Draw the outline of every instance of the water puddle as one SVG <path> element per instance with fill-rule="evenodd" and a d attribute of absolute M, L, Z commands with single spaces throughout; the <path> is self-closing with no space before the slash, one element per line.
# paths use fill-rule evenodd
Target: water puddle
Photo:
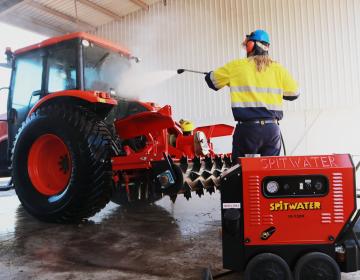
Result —
<path fill-rule="evenodd" d="M 0 208 L 0 242 L 6 240 L 10 239 L 14 237 L 15 226 L 17 217 L 16 218 L 16 213 L 18 206 L 19 208 L 20 203 L 14 191 L 9 191 L 7 192 L 0 192 L 0 203 L 1 207 Z"/>

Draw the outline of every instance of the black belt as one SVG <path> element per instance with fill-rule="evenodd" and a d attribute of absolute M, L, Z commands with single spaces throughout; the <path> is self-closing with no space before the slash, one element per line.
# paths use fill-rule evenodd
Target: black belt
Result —
<path fill-rule="evenodd" d="M 262 125 L 269 124 L 279 124 L 278 120 L 276 119 L 265 119 L 263 120 L 254 120 L 242 121 L 238 121 L 238 124 L 258 124 Z"/>

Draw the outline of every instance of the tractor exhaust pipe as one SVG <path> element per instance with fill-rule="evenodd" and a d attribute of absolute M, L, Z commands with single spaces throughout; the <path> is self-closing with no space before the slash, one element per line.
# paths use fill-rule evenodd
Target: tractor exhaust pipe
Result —
<path fill-rule="evenodd" d="M 194 73 L 201 74 L 205 75 L 209 73 L 205 72 L 203 72 L 194 70 L 184 69 L 178 69 L 177 72 L 179 74 L 181 74 L 185 72 L 189 72 Z"/>

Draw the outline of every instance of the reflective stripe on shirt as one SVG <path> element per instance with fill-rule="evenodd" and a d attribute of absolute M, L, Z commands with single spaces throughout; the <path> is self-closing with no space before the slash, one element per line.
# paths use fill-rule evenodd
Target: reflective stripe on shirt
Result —
<path fill-rule="evenodd" d="M 261 102 L 232 102 L 232 108 L 253 108 L 265 108 L 269 110 L 280 111 L 282 110 L 282 105 L 272 104 L 268 104 Z"/>
<path fill-rule="evenodd" d="M 251 92 L 262 93 L 281 94 L 283 93 L 283 90 L 279 88 L 264 88 L 252 86 L 231 86 L 230 89 L 231 92 Z"/>
<path fill-rule="evenodd" d="M 258 107 L 263 107 L 269 110 L 282 110 L 283 93 L 282 89 L 278 88 L 267 88 L 251 86 L 230 86 L 231 93 L 231 97 L 232 107 L 235 108 Z"/>

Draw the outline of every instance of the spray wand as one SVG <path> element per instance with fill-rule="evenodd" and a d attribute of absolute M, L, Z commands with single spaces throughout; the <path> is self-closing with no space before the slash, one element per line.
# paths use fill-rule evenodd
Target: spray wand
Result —
<path fill-rule="evenodd" d="M 189 72 L 194 73 L 201 74 L 205 75 L 209 73 L 208 72 L 204 72 L 192 70 L 186 69 L 178 69 L 177 72 L 179 74 L 181 74 L 185 72 Z"/>

